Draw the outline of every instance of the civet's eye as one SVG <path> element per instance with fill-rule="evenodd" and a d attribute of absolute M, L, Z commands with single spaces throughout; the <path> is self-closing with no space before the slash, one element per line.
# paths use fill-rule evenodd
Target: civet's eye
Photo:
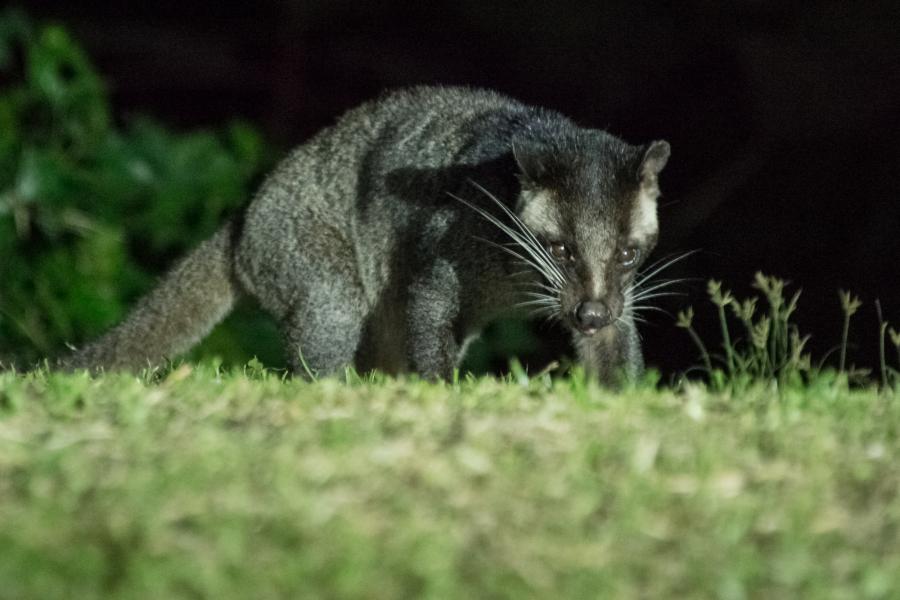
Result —
<path fill-rule="evenodd" d="M 570 259 L 571 255 L 564 243 L 558 241 L 549 243 L 548 247 L 551 254 L 556 260 L 561 261 L 566 261 Z"/>
<path fill-rule="evenodd" d="M 619 262 L 622 267 L 628 268 L 635 267 L 640 257 L 640 249 L 635 247 L 630 247 L 619 250 Z"/>

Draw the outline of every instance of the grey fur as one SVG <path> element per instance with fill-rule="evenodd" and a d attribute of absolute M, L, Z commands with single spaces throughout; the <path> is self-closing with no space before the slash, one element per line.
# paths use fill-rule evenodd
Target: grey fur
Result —
<path fill-rule="evenodd" d="M 621 269 L 616 262 L 622 247 L 635 246 L 646 257 L 655 243 L 655 230 L 633 240 L 629 225 L 640 193 L 657 195 L 656 176 L 668 157 L 668 144 L 634 147 L 603 131 L 581 128 L 556 112 L 527 106 L 493 92 L 460 88 L 419 87 L 395 92 L 356 108 L 292 152 L 267 179 L 243 214 L 183 259 L 119 326 L 62 362 L 65 368 L 138 369 L 188 349 L 228 313 L 238 295 L 250 294 L 279 321 L 293 368 L 301 371 L 301 361 L 320 374 L 339 372 L 345 365 L 447 378 L 459 362 L 466 342 L 494 318 L 519 306 L 549 313 L 572 327 L 576 350 L 588 369 L 611 382 L 621 370 L 634 377 L 643 367 L 631 300 L 635 295 L 634 268 Z M 576 330 L 571 314 L 578 301 L 596 299 L 609 305 L 615 322 L 588 336 Z M 559 261 L 548 252 L 546 235 L 552 230 L 572 253 L 572 260 Z M 524 209 L 537 197 L 547 204 L 539 211 Z"/>

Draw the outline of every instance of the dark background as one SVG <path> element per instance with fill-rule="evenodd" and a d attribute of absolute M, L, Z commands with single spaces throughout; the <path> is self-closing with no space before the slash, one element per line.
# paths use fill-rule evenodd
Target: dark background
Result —
<path fill-rule="evenodd" d="M 595 3 L 456 0 L 449 2 L 264 1 L 247 3 L 156 2 L 145 5 L 32 0 L 23 6 L 34 18 L 62 22 L 83 45 L 106 78 L 117 114 L 149 113 L 177 127 L 213 126 L 238 116 L 258 124 L 271 141 L 285 151 L 336 118 L 342 111 L 389 88 L 416 83 L 466 84 L 494 88 L 527 102 L 554 108 L 587 125 L 605 128 L 634 143 L 663 138 L 671 142 L 674 153 L 662 177 L 660 255 L 693 248 L 700 251 L 670 273 L 699 280 L 683 287 L 689 296 L 661 303 L 672 312 L 691 302 L 697 307 L 702 335 L 716 340 L 712 307 L 705 303 L 705 279 L 718 278 L 742 295 L 758 270 L 785 278 L 804 290 L 797 318 L 803 331 L 811 333 L 813 353 L 820 355 L 839 342 L 842 319 L 837 290 L 855 290 L 865 303 L 853 324 L 851 359 L 871 367 L 877 363 L 877 323 L 873 301 L 880 298 L 887 319 L 900 325 L 900 287 L 897 280 L 900 233 L 900 52 L 897 2 L 688 1 L 669 3 L 611 0 Z M 687 335 L 663 315 L 642 329 L 648 362 L 669 371 L 697 363 Z M 558 331 L 538 329 L 548 343 L 546 357 L 560 346 Z"/>

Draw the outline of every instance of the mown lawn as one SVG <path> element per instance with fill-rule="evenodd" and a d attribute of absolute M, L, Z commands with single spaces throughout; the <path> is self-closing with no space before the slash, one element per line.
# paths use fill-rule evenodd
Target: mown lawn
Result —
<path fill-rule="evenodd" d="M 446 386 L 407 380 L 288 382 L 273 376 L 218 375 L 209 368 L 180 367 L 161 383 L 148 384 L 129 376 L 0 375 L 0 598 L 699 598 L 900 598 L 900 395 L 853 390 L 830 379 L 803 389 L 776 390 L 762 385 L 736 396 L 690 387 L 678 392 L 641 388 L 615 394 L 586 385 L 579 379 L 517 381 L 477 380 Z"/>

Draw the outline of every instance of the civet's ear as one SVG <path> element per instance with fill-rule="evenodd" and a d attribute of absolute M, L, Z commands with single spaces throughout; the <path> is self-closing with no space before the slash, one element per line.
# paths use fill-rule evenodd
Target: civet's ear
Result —
<path fill-rule="evenodd" d="M 658 175 L 665 166 L 670 155 L 670 147 L 669 143 L 663 140 L 657 140 L 647 145 L 643 155 L 638 171 L 638 176 L 643 183 L 650 184 L 655 183 Z"/>
<path fill-rule="evenodd" d="M 546 158 L 540 144 L 531 141 L 519 139 L 514 139 L 511 145 L 512 153 L 521 175 L 526 180 L 535 184 L 543 180 L 547 174 L 547 169 Z"/>

